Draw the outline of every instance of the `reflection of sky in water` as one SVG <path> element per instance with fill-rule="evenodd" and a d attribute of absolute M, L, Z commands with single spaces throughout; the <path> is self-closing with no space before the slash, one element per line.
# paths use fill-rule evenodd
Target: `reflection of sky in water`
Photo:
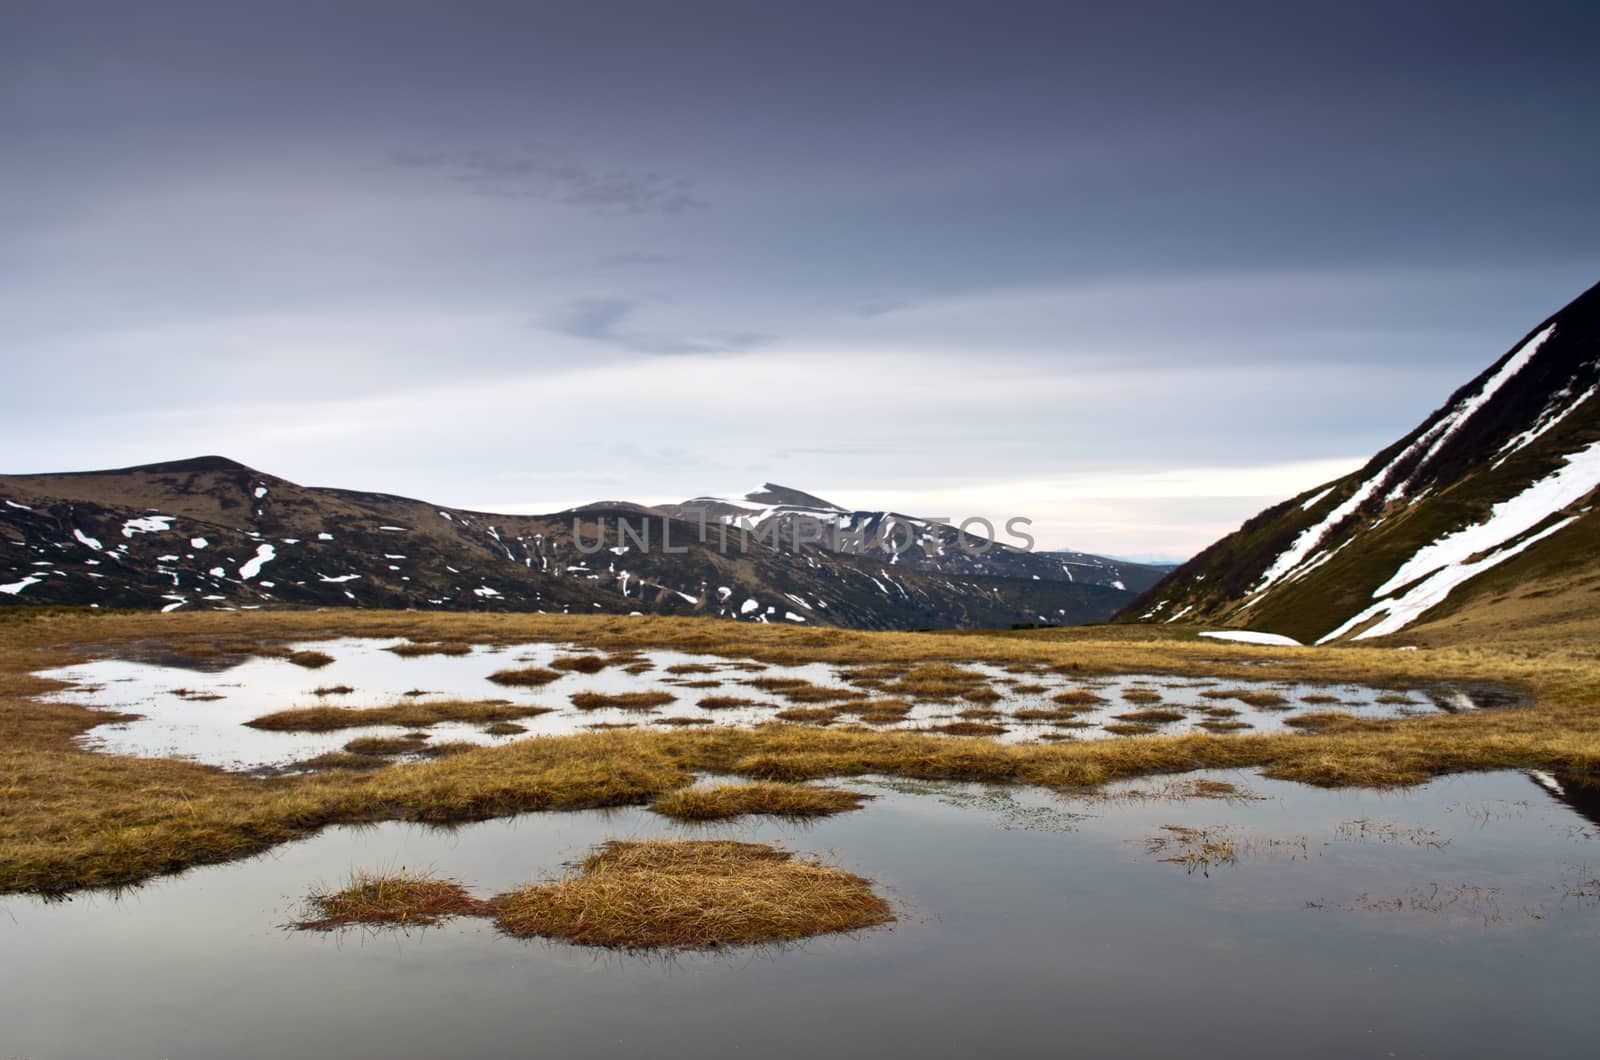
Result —
<path fill-rule="evenodd" d="M 407 824 L 331 829 L 245 862 L 196 870 L 116 898 L 88 894 L 58 905 L 18 896 L 0 898 L 0 1025 L 5 1055 L 56 1057 L 458 1056 L 935 1057 L 1068 1054 L 1101 1057 L 1589 1056 L 1597 1026 L 1591 987 L 1600 905 L 1565 893 L 1583 864 L 1600 867 L 1596 827 L 1519 773 L 1463 775 L 1408 792 L 1328 791 L 1237 773 L 1212 773 L 1265 797 L 1248 801 L 1062 800 L 1045 791 L 866 779 L 848 783 L 879 795 L 861 810 L 801 827 L 763 819 L 689 828 L 640 810 L 535 814 L 442 830 Z M 303 934 L 283 931 L 308 889 L 341 881 L 353 868 L 429 867 L 487 896 L 548 875 L 603 839 L 682 835 L 775 841 L 872 877 L 903 914 L 891 929 L 813 940 L 793 948 L 650 959 L 502 937 L 478 920 L 408 933 Z M 1147 852 L 1143 841 L 1167 825 L 1220 828 L 1263 844 L 1236 864 L 1193 873 Z M 1436 833 L 1442 846 L 1355 836 L 1343 825 L 1359 820 Z M 1157 790 L 1171 778 L 1144 778 L 1111 790 Z M 1428 894 L 1474 895 L 1441 905 Z"/>
<path fill-rule="evenodd" d="M 356 737 L 400 734 L 403 727 L 375 726 L 324 733 L 264 732 L 243 723 L 270 712 L 313 705 L 372 707 L 404 700 L 406 692 L 425 691 L 427 699 L 504 700 L 559 708 L 551 713 L 517 721 L 529 731 L 517 736 L 490 736 L 474 724 L 446 723 L 431 728 L 433 742 L 460 741 L 489 744 L 530 736 L 577 732 L 594 724 L 653 723 L 660 718 L 695 717 L 723 725 L 754 725 L 770 720 L 777 709 L 795 704 L 740 682 L 757 677 L 793 677 L 828 686 L 844 686 L 838 667 L 823 663 L 750 669 L 748 662 L 672 651 L 642 652 L 654 669 L 635 675 L 615 665 L 594 674 L 570 673 L 541 688 L 509 688 L 488 681 L 489 674 L 505 668 L 548 665 L 556 656 L 587 652 L 573 645 L 533 644 L 503 648 L 475 647 L 470 655 L 402 657 L 383 649 L 399 640 L 343 639 L 296 646 L 333 655 L 334 663 L 312 671 L 277 658 L 252 658 L 219 673 L 112 658 L 45 673 L 81 686 L 58 694 L 59 700 L 139 714 L 138 720 L 100 725 L 83 738 L 87 746 L 110 753 L 182 757 L 238 769 L 288 764 L 336 749 Z M 1255 732 L 1282 731 L 1285 716 L 1307 710 L 1349 710 L 1371 718 L 1435 708 L 1418 692 L 1409 704 L 1378 704 L 1379 690 L 1351 684 L 1322 685 L 1134 675 L 1071 678 L 1050 674 L 1011 674 L 994 665 L 970 664 L 988 676 L 1003 699 L 991 704 L 918 702 L 899 728 L 921 728 L 955 721 L 959 712 L 985 706 L 1007 716 L 985 719 L 1008 727 L 1000 740 L 1020 743 L 1065 730 L 1078 740 L 1109 736 L 1100 726 L 1125 713 L 1156 706 L 1185 710 L 1184 718 L 1158 727 L 1163 734 L 1196 731 L 1204 708 L 1229 707 Z M 1107 701 L 1076 720 L 1087 725 L 1064 730 L 1008 717 L 1017 708 L 1052 708 L 1051 694 L 1077 687 L 1090 687 Z M 662 689 L 677 695 L 677 702 L 647 714 L 611 709 L 579 711 L 568 697 L 582 691 L 613 693 Z M 1295 711 L 1261 710 L 1235 699 L 1210 700 L 1201 693 L 1232 688 L 1271 690 L 1288 697 Z M 761 706 L 710 711 L 697 708 L 697 700 L 715 694 L 757 699 Z M 696 663 L 716 666 L 715 672 L 671 675 L 667 667 Z M 1160 694 L 1160 704 L 1129 701 L 1123 695 L 1136 687 Z M 316 696 L 313 690 L 344 684 L 355 690 L 347 695 Z M 1025 694 L 1013 690 L 1016 684 L 1046 685 L 1044 692 Z M 1303 702 L 1307 696 L 1333 696 L 1338 703 Z M 221 699 L 185 698 L 178 691 Z"/>

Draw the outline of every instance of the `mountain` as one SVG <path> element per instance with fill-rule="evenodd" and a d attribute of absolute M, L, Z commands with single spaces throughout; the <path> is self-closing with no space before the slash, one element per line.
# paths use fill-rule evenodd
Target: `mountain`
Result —
<path fill-rule="evenodd" d="M 980 564 L 933 569 L 873 553 L 833 551 L 813 542 L 742 540 L 739 529 L 711 519 L 702 538 L 700 520 L 625 502 L 603 502 L 549 515 L 500 515 L 448 507 L 386 494 L 301 486 L 225 458 L 211 457 L 98 472 L 0 476 L 0 602 L 183 609 L 324 606 L 564 612 L 707 614 L 738 620 L 885 629 L 1001 626 L 1023 622 L 1077 623 L 1107 619 L 1134 595 L 1109 584 L 1007 574 Z M 768 485 L 761 496 L 774 507 L 828 507 L 811 495 Z"/>
<path fill-rule="evenodd" d="M 964 533 L 960 525 L 883 510 L 848 509 L 794 488 L 768 483 L 740 498 L 698 497 L 680 503 L 657 506 L 661 512 L 687 522 L 740 529 L 769 540 L 774 534 L 784 541 L 821 539 L 816 542 L 829 552 L 867 557 L 899 569 L 967 576 L 972 575 L 1032 579 L 1099 586 L 1137 593 L 1155 584 L 1166 572 L 1160 568 L 1078 552 L 1032 552 L 1026 525 L 988 527 L 973 523 Z"/>
<path fill-rule="evenodd" d="M 1600 288 L 1598 284 L 1538 326 L 1419 425 L 1356 472 L 1270 508 L 1163 579 L 1118 616 L 1123 620 L 1204 622 L 1286 635 L 1305 642 L 1363 640 L 1445 623 L 1501 630 L 1600 614 L 1600 517 L 1593 509 L 1600 476 Z"/>

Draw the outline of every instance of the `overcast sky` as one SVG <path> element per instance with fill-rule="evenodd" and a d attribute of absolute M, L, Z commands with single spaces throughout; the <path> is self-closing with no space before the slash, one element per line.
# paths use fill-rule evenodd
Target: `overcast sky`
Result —
<path fill-rule="evenodd" d="M 785 483 L 843 502 L 931 515 L 1029 515 L 1042 544 L 1127 555 L 1188 555 L 1263 506 L 1341 473 L 1405 432 L 1540 320 L 1600 278 L 1600 8 L 1592 3 L 870 3 L 159 3 L 0 2 L 0 472 L 91 469 L 218 452 L 295 481 L 401 493 L 461 506 L 543 512 L 594 499 L 663 500 Z"/>

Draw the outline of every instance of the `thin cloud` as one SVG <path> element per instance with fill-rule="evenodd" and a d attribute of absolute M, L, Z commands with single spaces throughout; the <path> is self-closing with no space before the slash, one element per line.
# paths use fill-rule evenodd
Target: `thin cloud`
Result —
<path fill-rule="evenodd" d="M 632 321 L 643 302 L 620 296 L 587 296 L 570 300 L 555 310 L 542 324 L 548 329 L 577 338 L 604 343 L 634 352 L 660 356 L 703 354 L 727 354 L 745 352 L 772 343 L 773 336 L 755 332 L 738 332 L 699 338 L 664 334 L 635 326 Z"/>
<path fill-rule="evenodd" d="M 637 215 L 650 214 L 678 215 L 710 205 L 695 195 L 691 181 L 654 172 L 619 169 L 603 170 L 548 156 L 533 150 L 513 151 L 478 150 L 462 153 L 403 150 L 392 153 L 390 162 L 398 168 L 438 172 L 476 195 L 498 198 L 525 198 L 550 200 L 601 213 Z"/>

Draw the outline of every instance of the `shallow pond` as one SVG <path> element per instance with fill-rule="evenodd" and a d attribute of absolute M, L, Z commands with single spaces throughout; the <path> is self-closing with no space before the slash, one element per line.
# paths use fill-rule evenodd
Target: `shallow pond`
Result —
<path fill-rule="evenodd" d="M 769 721 L 790 703 L 781 692 L 754 687 L 750 682 L 788 678 L 880 697 L 894 692 L 851 684 L 849 669 L 821 663 L 785 667 L 674 651 L 640 652 L 637 674 L 614 664 L 596 673 L 570 672 L 539 688 L 509 688 L 489 682 L 489 674 L 508 668 L 548 665 L 562 655 L 589 654 L 584 648 L 560 643 L 474 648 L 469 654 L 404 657 L 387 650 L 400 640 L 344 639 L 295 646 L 326 653 L 335 661 L 312 671 L 277 657 L 250 657 L 219 670 L 177 660 L 106 659 L 44 673 L 74 684 L 55 699 L 138 715 L 139 719 L 98 726 L 83 738 L 84 745 L 111 753 L 182 757 L 235 769 L 281 767 L 338 749 L 353 738 L 400 735 L 405 726 L 368 726 L 321 733 L 264 731 L 244 724 L 270 712 L 305 706 L 373 707 L 402 702 L 497 699 L 556 708 L 550 713 L 518 721 L 527 733 L 498 737 L 473 724 L 446 722 L 429 728 L 432 742 L 496 743 L 525 736 L 568 733 L 599 725 L 709 724 L 749 726 Z M 1148 674 L 1080 676 L 1040 672 L 1013 673 L 989 664 L 964 664 L 982 675 L 993 702 L 917 700 L 904 720 L 881 728 L 922 730 L 971 720 L 1005 730 L 995 737 L 1006 742 L 1109 737 L 1122 716 L 1158 709 L 1173 714 L 1148 726 L 1150 732 L 1179 733 L 1220 725 L 1239 732 L 1277 732 L 1298 712 L 1337 710 L 1378 718 L 1472 705 L 1462 694 L 1397 693 L 1358 685 L 1198 678 Z M 648 712 L 610 708 L 578 711 L 570 701 L 575 692 L 619 693 L 665 690 L 675 702 Z M 1028 720 L 1017 711 L 1060 709 L 1051 697 L 1077 688 L 1099 698 L 1077 707 L 1071 719 Z M 710 696 L 735 696 L 755 701 L 751 706 L 706 711 L 696 704 Z M 1255 706 L 1232 691 L 1278 698 L 1270 707 Z"/>
<path fill-rule="evenodd" d="M 558 1056 L 968 1057 L 1061 1054 L 1128 1057 L 1589 1056 L 1600 1025 L 1591 982 L 1600 924 L 1600 828 L 1552 793 L 1556 780 L 1509 773 L 1447 778 L 1408 793 L 1328 792 L 1236 772 L 1121 783 L 1104 798 L 1068 801 L 1040 791 L 866 780 L 854 784 L 880 796 L 861 810 L 803 828 L 769 820 L 691 829 L 640 810 L 528 815 L 445 830 L 402 824 L 333 829 L 248 861 L 193 871 L 120 896 L 89 894 L 61 904 L 18 896 L 0 899 L 0 1055 L 51 1058 Z M 487 895 L 551 873 L 605 838 L 690 835 L 762 840 L 821 855 L 875 880 L 900 908 L 895 926 L 778 949 L 642 957 L 501 936 L 485 921 L 456 921 L 434 929 L 320 934 L 285 930 L 310 887 L 342 880 L 352 868 L 431 867 Z M 1180 827 L 1231 840 L 1232 861 L 1184 858 Z M 1193 779 L 1231 781 L 1250 798 L 1172 799 Z"/>

